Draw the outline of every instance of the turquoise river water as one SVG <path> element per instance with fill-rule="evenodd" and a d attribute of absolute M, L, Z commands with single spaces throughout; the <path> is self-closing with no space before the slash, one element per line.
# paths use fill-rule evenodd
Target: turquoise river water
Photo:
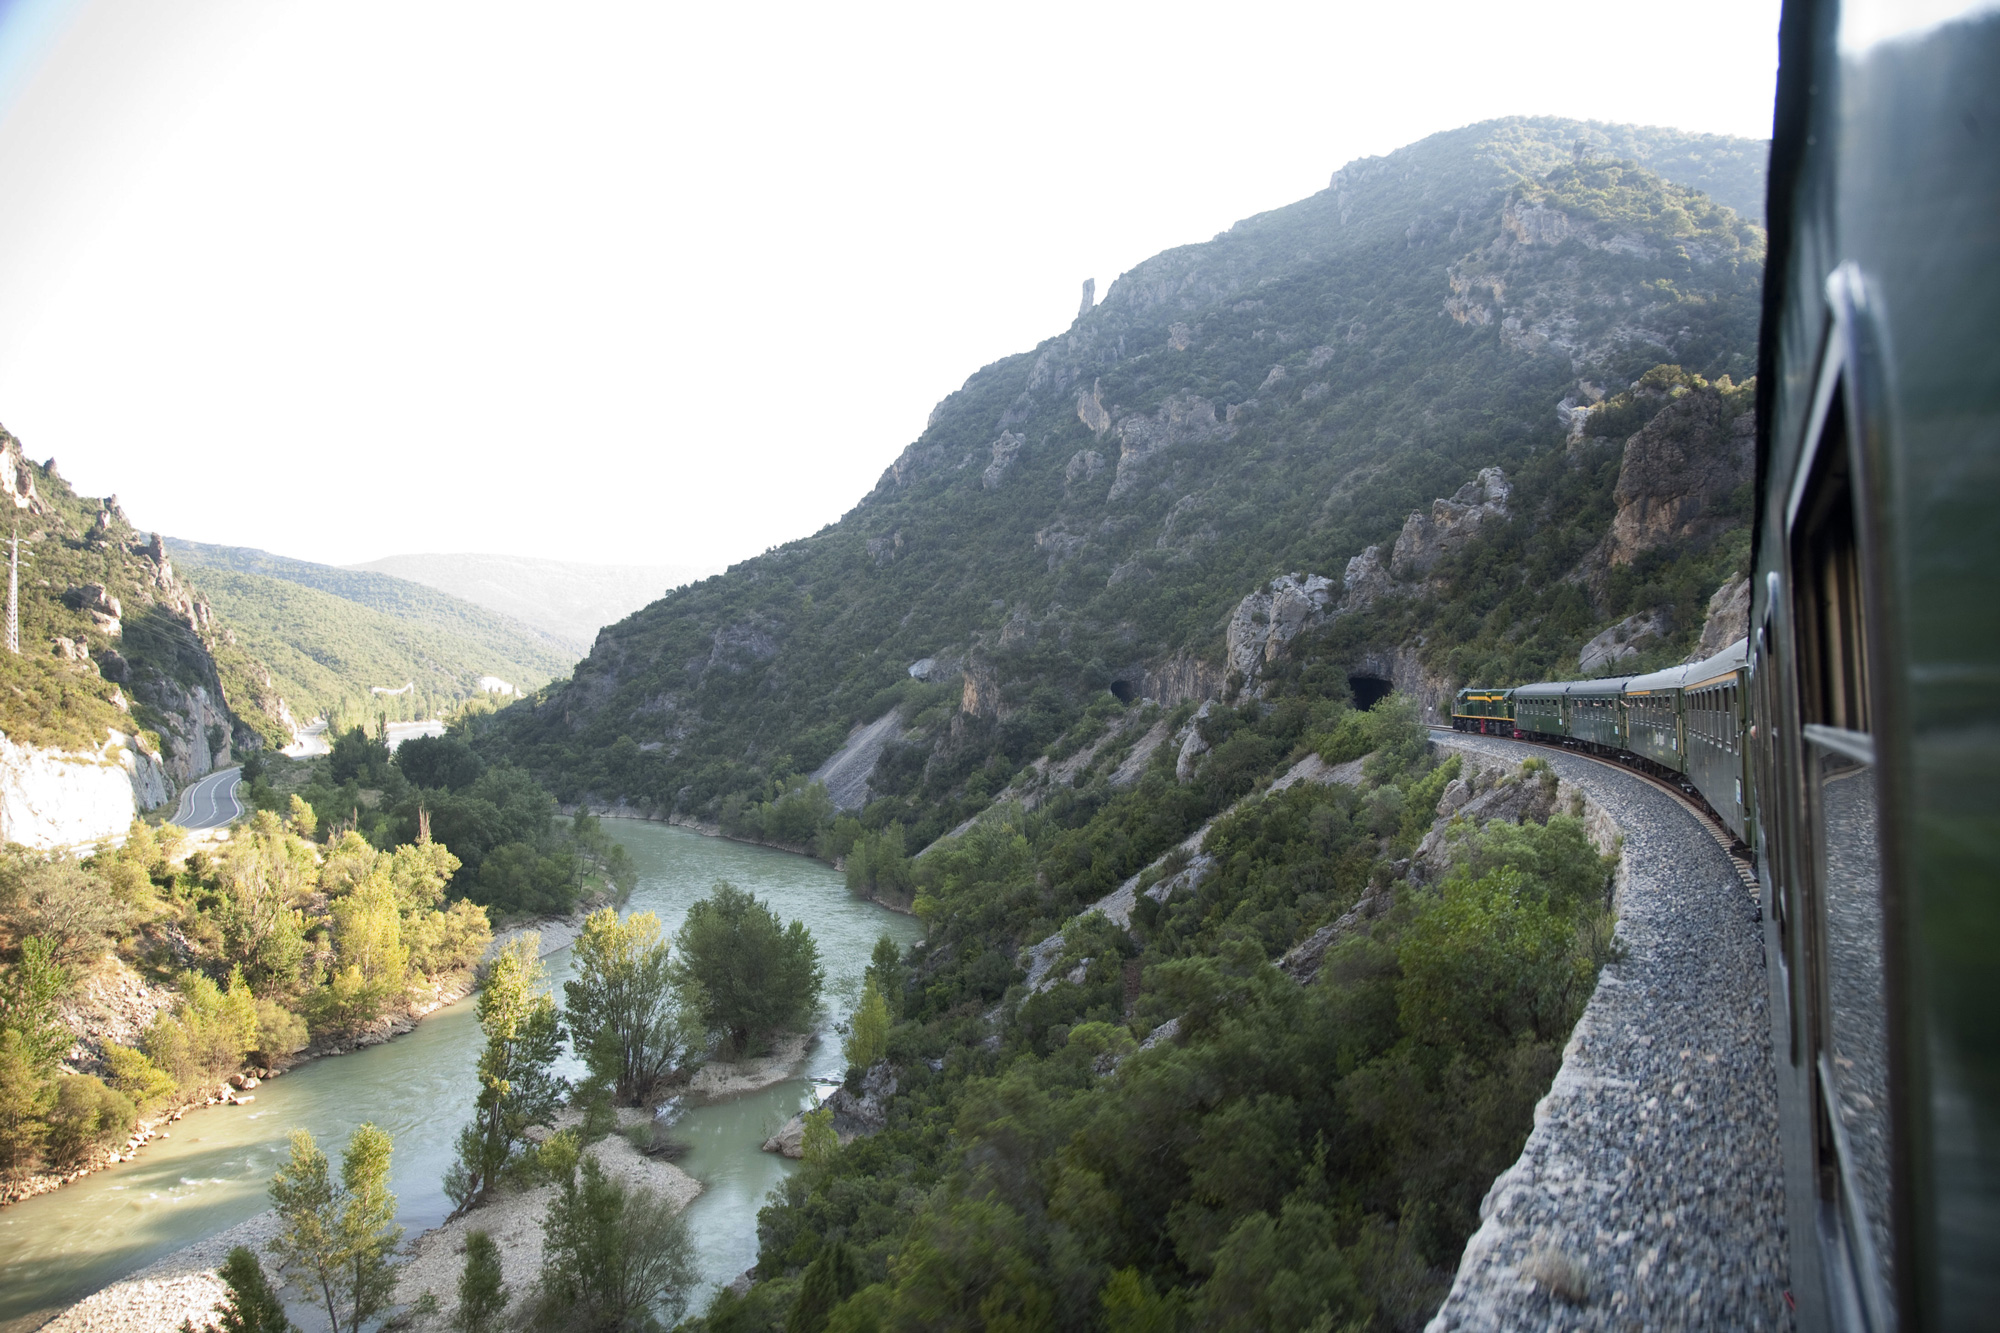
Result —
<path fill-rule="evenodd" d="M 383 1045 L 308 1064 L 260 1087 L 251 1105 L 194 1110 L 131 1161 L 90 1176 L 62 1190 L 0 1210 L 0 1333 L 25 1333 L 62 1308 L 182 1247 L 249 1218 L 269 1206 L 264 1191 L 294 1127 L 305 1126 L 334 1154 L 356 1125 L 371 1120 L 395 1138 L 392 1180 L 409 1235 L 439 1224 L 450 1209 L 440 1184 L 459 1128 L 470 1112 L 480 1035 L 469 999 L 430 1016 L 413 1033 Z M 606 827 L 632 853 L 640 874 L 630 911 L 655 911 L 671 934 L 689 906 L 723 878 L 757 894 L 786 919 L 803 919 L 816 938 L 827 974 L 823 1033 L 799 1076 L 760 1092 L 688 1110 L 675 1123 L 675 1133 L 691 1147 L 676 1163 L 705 1184 L 687 1213 L 707 1285 L 725 1284 L 756 1261 L 756 1215 L 766 1195 L 796 1164 L 760 1149 L 769 1133 L 841 1078 L 845 1066 L 833 1028 L 852 1010 L 873 945 L 884 933 L 906 946 L 921 934 L 917 921 L 847 895 L 839 874 L 811 859 L 650 823 L 606 820 Z M 571 969 L 566 949 L 544 960 L 556 991 Z"/>

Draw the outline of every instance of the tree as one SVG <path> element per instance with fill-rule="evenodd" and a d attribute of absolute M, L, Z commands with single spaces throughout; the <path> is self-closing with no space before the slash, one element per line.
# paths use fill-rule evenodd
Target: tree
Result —
<path fill-rule="evenodd" d="M 595 1076 L 611 1084 L 615 1099 L 636 1105 L 685 1058 L 692 1038 L 674 983 L 670 952 L 654 913 L 636 914 L 621 924 L 614 909 L 607 908 L 589 915 L 573 950 L 578 976 L 565 984 L 566 1018 L 573 1045 Z"/>
<path fill-rule="evenodd" d="M 55 1079 L 55 1097 L 47 1115 L 46 1153 L 52 1165 L 66 1169 L 80 1164 L 91 1150 L 131 1133 L 137 1122 L 137 1112 L 130 1098 L 91 1075 L 64 1074 Z"/>
<path fill-rule="evenodd" d="M 244 1056 L 257 1042 L 255 1002 L 239 970 L 232 973 L 226 992 L 205 975 L 192 970 L 179 975 L 180 997 L 172 1011 L 159 1014 L 141 1039 L 146 1054 L 184 1090 L 215 1084 L 241 1066 Z"/>
<path fill-rule="evenodd" d="M 345 1261 L 347 1294 L 351 1302 L 350 1329 L 357 1329 L 392 1303 L 396 1278 L 389 1257 L 405 1230 L 395 1224 L 396 1198 L 387 1185 L 393 1146 L 389 1134 L 366 1122 L 355 1130 L 343 1157 L 339 1234 Z"/>
<path fill-rule="evenodd" d="M 485 764 L 461 738 L 447 735 L 435 737 L 414 737 L 402 743 L 395 752 L 394 761 L 412 785 L 421 788 L 459 790 L 471 785 L 485 771 Z"/>
<path fill-rule="evenodd" d="M 0 890 L 11 902 L 22 932 L 48 941 L 52 960 L 59 964 L 76 964 L 103 953 L 108 937 L 120 933 L 128 923 L 128 910 L 96 875 L 66 854 L 50 858 L 32 853 L 7 857 L 3 877 L 8 881 Z"/>
<path fill-rule="evenodd" d="M 59 961 L 56 944 L 42 937 L 29 935 L 20 942 L 21 961 L 11 970 L 0 990 L 0 1027 L 20 1033 L 26 1054 L 38 1075 L 47 1076 L 68 1051 L 73 1039 L 62 1019 L 57 1005 L 71 990 L 72 972 Z"/>
<path fill-rule="evenodd" d="M 479 1088 L 473 1121 L 460 1131 L 456 1160 L 447 1173 L 445 1187 L 459 1214 L 485 1200 L 529 1125 L 548 1122 L 561 1106 L 568 1082 L 552 1071 L 562 1047 L 562 1034 L 553 997 L 535 990 L 544 975 L 538 957 L 539 936 L 529 932 L 502 949 L 493 962 L 478 1001 L 478 1016 L 488 1043 L 478 1065 Z"/>
<path fill-rule="evenodd" d="M 777 915 L 753 895 L 720 880 L 709 897 L 693 904 L 676 938 L 675 980 L 683 986 L 699 986 L 702 1017 L 708 1029 L 722 1032 L 731 1052 L 748 1053 L 758 1049 L 775 1032 L 805 1024 L 817 1007 L 824 978 L 815 941 L 803 923 L 795 920 L 785 927 Z"/>
<path fill-rule="evenodd" d="M 385 1308 L 393 1293 L 394 1277 L 388 1255 L 404 1232 L 393 1223 L 396 1201 L 387 1184 L 392 1145 L 388 1135 L 370 1123 L 357 1127 L 344 1152 L 340 1181 L 333 1180 L 328 1161 L 309 1132 L 299 1128 L 291 1136 L 291 1156 L 272 1181 L 269 1193 L 283 1225 L 272 1246 L 282 1268 L 307 1278 L 307 1298 L 326 1305 L 333 1333 L 340 1333 L 343 1326 L 353 1333 Z"/>
<path fill-rule="evenodd" d="M 239 1245 L 231 1249 L 218 1272 L 228 1293 L 214 1308 L 218 1318 L 215 1327 L 220 1333 L 299 1333 L 287 1318 L 283 1302 L 271 1288 L 255 1253 L 248 1247 Z M 192 1322 L 183 1322 L 182 1333 L 192 1333 Z"/>
<path fill-rule="evenodd" d="M 808 1166 L 825 1167 L 839 1148 L 838 1134 L 833 1124 L 833 1114 L 831 1106 L 820 1106 L 802 1115 L 801 1157 Z"/>
<path fill-rule="evenodd" d="M 823 1246 L 802 1276 L 798 1297 L 785 1322 L 786 1333 L 822 1333 L 834 1308 L 853 1294 L 861 1286 L 861 1274 L 852 1252 L 845 1244 L 836 1241 Z"/>
<path fill-rule="evenodd" d="M 28 1041 L 15 1028 L 0 1029 L 0 1170 L 14 1171 L 33 1163 L 47 1132 L 46 1114 L 55 1097 L 53 1083 L 42 1074 Z"/>
<path fill-rule="evenodd" d="M 619 1333 L 660 1328 L 655 1309 L 665 1311 L 670 1325 L 684 1309 L 697 1275 L 692 1239 L 673 1205 L 648 1188 L 631 1189 L 604 1174 L 596 1159 L 585 1156 L 564 1182 L 544 1222 L 544 1261 L 532 1324 L 539 1329 Z"/>
<path fill-rule="evenodd" d="M 469 1233 L 466 1242 L 466 1261 L 458 1285 L 459 1302 L 453 1325 L 461 1333 L 499 1333 L 501 1316 L 509 1300 L 509 1294 L 503 1285 L 498 1247 L 486 1231 L 478 1230 Z"/>
<path fill-rule="evenodd" d="M 110 1085 L 131 1099 L 140 1114 L 145 1114 L 174 1094 L 177 1087 L 172 1077 L 159 1067 L 141 1051 L 106 1041 L 104 1045 L 104 1062 L 110 1077 Z"/>
<path fill-rule="evenodd" d="M 864 1070 L 885 1057 L 890 1023 L 888 1008 L 872 972 L 865 980 L 861 999 L 850 1021 L 850 1032 L 845 1045 L 845 1055 L 851 1067 Z"/>

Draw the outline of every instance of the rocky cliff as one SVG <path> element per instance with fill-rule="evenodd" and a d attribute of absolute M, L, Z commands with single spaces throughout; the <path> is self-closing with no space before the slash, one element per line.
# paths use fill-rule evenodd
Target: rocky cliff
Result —
<path fill-rule="evenodd" d="M 0 817 L 6 839 L 36 846 L 71 845 L 122 833 L 136 812 L 159 806 L 182 785 L 231 762 L 237 750 L 291 734 L 290 712 L 268 685 L 269 673 L 235 646 L 232 633 L 178 577 L 158 536 L 135 531 L 115 497 L 79 497 L 61 477 L 54 462 L 28 461 L 17 438 L 0 428 L 0 479 L 20 540 L 20 653 L 0 656 L 0 773 Z"/>
<path fill-rule="evenodd" d="M 107 838 L 122 836 L 137 813 L 161 806 L 169 799 L 171 782 L 160 759 L 129 736 L 113 731 L 102 750 L 95 753 L 63 752 L 18 745 L 0 736 L 0 840 L 40 849 L 87 847 Z"/>

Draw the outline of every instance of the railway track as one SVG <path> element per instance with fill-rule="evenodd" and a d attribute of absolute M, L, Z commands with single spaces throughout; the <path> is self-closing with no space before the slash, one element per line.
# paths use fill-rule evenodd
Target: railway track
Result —
<path fill-rule="evenodd" d="M 1547 749 L 1586 760 L 1641 779 L 1669 796 L 1696 817 L 1701 825 L 1727 857 L 1737 876 L 1761 911 L 1761 889 L 1750 854 L 1694 789 L 1666 779 L 1639 767 L 1583 748 L 1559 742 L 1487 733 L 1483 738 L 1509 741 L 1518 745 Z M 1449 742 L 1452 737 L 1482 735 L 1445 728 L 1432 727 L 1433 738 Z"/>

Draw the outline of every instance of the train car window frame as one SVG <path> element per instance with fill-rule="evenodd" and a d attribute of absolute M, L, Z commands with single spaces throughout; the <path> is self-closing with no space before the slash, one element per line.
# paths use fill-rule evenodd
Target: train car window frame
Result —
<path fill-rule="evenodd" d="M 1884 664 L 1876 487 L 1869 454 L 1882 438 L 1866 287 L 1851 265 L 1839 268 L 1827 282 L 1829 322 L 1815 393 L 1785 508 L 1783 604 L 1789 639 L 1784 776 L 1805 838 L 1790 860 L 1804 1019 L 1793 1024 L 1794 1051 L 1806 1057 L 1822 1261 L 1837 1326 L 1875 1331 L 1894 1328 L 1907 1304 L 1910 1267 L 1906 1112 L 1894 1033 L 1902 1024 L 1895 971 L 1899 930 L 1884 841 L 1876 741 Z"/>

